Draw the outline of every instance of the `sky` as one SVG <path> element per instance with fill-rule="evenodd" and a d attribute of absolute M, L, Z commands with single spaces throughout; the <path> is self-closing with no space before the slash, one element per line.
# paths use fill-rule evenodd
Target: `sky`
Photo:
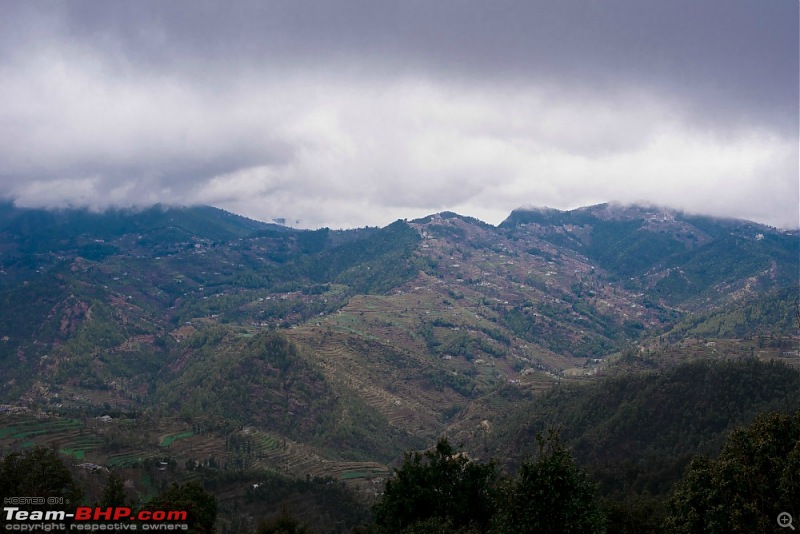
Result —
<path fill-rule="evenodd" d="M 285 0 L 136 0 L 0 0 L 0 196 L 23 206 L 93 208 L 208 204 L 263 221 L 281 217 L 303 228 L 373 226 L 449 210 L 497 224 L 518 206 L 544 206 L 567 209 L 604 202 L 656 204 L 697 213 L 742 218 L 789 229 L 798 227 L 800 145 L 798 0 Z"/>

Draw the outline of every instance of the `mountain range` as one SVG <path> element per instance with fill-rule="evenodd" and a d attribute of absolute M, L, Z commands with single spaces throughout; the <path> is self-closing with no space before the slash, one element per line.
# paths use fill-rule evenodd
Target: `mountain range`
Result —
<path fill-rule="evenodd" d="M 383 228 L 301 230 L 253 220 L 210 207 L 153 207 L 143 210 L 39 210 L 0 204 L 0 402 L 8 418 L 6 429 L 51 417 L 54 425 L 31 433 L 2 431 L 0 442 L 5 450 L 45 441 L 93 463 L 131 467 L 164 453 L 184 463 L 240 469 L 268 468 L 301 478 L 304 475 L 331 475 L 366 488 L 376 489 L 402 451 L 430 446 L 441 435 L 456 436 L 471 455 L 502 457 L 512 464 L 526 449 L 532 429 L 542 428 L 548 417 L 569 418 L 573 387 L 596 401 L 574 401 L 597 405 L 634 401 L 602 384 L 624 384 L 645 392 L 650 384 L 629 377 L 660 370 L 677 376 L 704 376 L 704 384 L 745 383 L 744 375 L 773 381 L 775 373 L 788 379 L 780 391 L 764 395 L 761 406 L 798 402 L 800 234 L 743 220 L 722 220 L 653 206 L 594 205 L 565 212 L 548 208 L 517 208 L 498 226 L 447 211 L 415 220 L 399 220 Z M 597 461 L 587 437 L 601 425 L 614 426 L 610 404 L 590 421 L 579 417 L 565 435 L 573 439 L 580 454 Z M 720 435 L 755 413 L 747 406 L 731 401 L 731 416 L 704 441 L 718 448 Z M 686 366 L 698 361 L 747 361 L 756 368 L 725 367 L 735 377 Z M 758 367 L 760 361 L 773 360 L 779 371 Z M 605 427 L 604 439 L 611 444 L 619 435 Z M 698 440 L 685 440 L 686 452 L 698 446 Z M 105 427 L 91 417 L 108 416 Z M 81 441 L 76 436 L 88 434 L 98 439 Z"/>

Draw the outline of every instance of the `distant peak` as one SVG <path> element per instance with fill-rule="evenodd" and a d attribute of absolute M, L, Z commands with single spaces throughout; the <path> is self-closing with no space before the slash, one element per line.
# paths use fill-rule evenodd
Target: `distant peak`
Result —
<path fill-rule="evenodd" d="M 588 213 L 604 219 L 632 219 L 641 218 L 653 215 L 671 216 L 672 217 L 679 213 L 679 211 L 654 204 L 646 203 L 628 203 L 610 202 L 596 205 L 578 208 L 572 211 L 576 213 Z"/>
<path fill-rule="evenodd" d="M 486 227 L 491 227 L 492 225 L 473 217 L 463 215 L 450 211 L 442 211 L 428 216 L 412 220 L 411 223 L 420 224 L 427 224 L 436 221 L 457 219 L 466 223 Z"/>
<path fill-rule="evenodd" d="M 549 213 L 554 213 L 561 212 L 563 211 L 558 209 L 545 206 L 539 206 L 531 204 L 527 204 L 519 207 L 513 210 L 513 212 L 526 212 Z"/>

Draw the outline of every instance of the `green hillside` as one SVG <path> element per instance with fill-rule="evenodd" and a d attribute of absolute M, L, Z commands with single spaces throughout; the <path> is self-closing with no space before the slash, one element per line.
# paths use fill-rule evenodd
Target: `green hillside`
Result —
<path fill-rule="evenodd" d="M 697 454 L 717 454 L 726 435 L 738 426 L 746 425 L 759 413 L 775 411 L 791 412 L 800 409 L 800 372 L 783 364 L 748 360 L 715 363 L 698 361 L 662 371 L 611 377 L 586 385 L 560 387 L 540 397 L 515 403 L 510 413 L 500 414 L 489 442 L 489 448 L 515 463 L 535 452 L 535 434 L 553 425 L 561 428 L 561 436 L 570 444 L 579 463 L 588 467 L 605 494 L 620 494 L 629 491 L 659 495 L 667 493 L 682 474 L 690 458 Z"/>
<path fill-rule="evenodd" d="M 280 334 L 272 332 L 243 337 L 233 330 L 214 326 L 196 334 L 187 340 L 183 351 L 173 365 L 174 372 L 162 377 L 153 401 L 161 408 L 181 416 L 184 420 L 223 419 L 234 425 L 247 425 L 283 435 L 293 440 L 325 449 L 332 457 L 354 460 L 376 459 L 387 462 L 417 441 L 391 426 L 385 416 L 350 391 L 332 386 L 321 372 L 299 353 L 297 347 Z"/>
<path fill-rule="evenodd" d="M 729 338 L 758 337 L 762 339 L 761 344 L 767 343 L 767 339 L 782 339 L 781 345 L 792 349 L 791 336 L 797 336 L 800 329 L 800 293 L 797 286 L 791 286 L 784 289 L 767 293 L 754 299 L 730 305 L 710 313 L 688 316 L 683 319 L 672 329 L 670 336 L 677 338 L 688 336 L 711 338 Z"/>
<path fill-rule="evenodd" d="M 709 300 L 718 301 L 738 289 L 742 280 L 754 278 L 761 290 L 797 283 L 797 274 L 800 269 L 800 242 L 796 232 L 783 233 L 754 223 L 689 215 L 670 210 L 615 206 L 606 204 L 565 212 L 554 210 L 515 210 L 499 227 L 512 235 L 532 233 L 553 244 L 583 254 L 630 287 L 645 290 L 654 301 L 662 300 L 669 305 L 708 305 Z"/>

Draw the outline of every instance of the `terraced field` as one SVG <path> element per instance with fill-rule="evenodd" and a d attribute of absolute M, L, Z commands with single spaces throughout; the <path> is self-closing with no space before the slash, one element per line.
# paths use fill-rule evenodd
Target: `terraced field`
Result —
<path fill-rule="evenodd" d="M 147 460 L 172 458 L 179 467 L 171 472 L 169 479 L 180 482 L 196 479 L 200 472 L 183 468 L 187 460 L 224 470 L 272 470 L 296 477 L 333 477 L 353 486 L 372 486 L 388 475 L 389 467 L 376 462 L 347 462 L 331 460 L 315 449 L 269 433 L 247 428 L 225 436 L 214 432 L 196 433 L 181 427 L 181 423 L 169 420 L 159 421 L 148 431 L 148 435 L 157 435 L 158 439 L 145 446 L 126 446 L 110 451 L 104 435 L 123 425 L 122 421 L 99 423 L 95 420 L 84 421 L 73 419 L 46 417 L 38 418 L 29 414 L 3 414 L 0 420 L 0 445 L 5 453 L 37 445 L 53 447 L 78 461 L 86 461 L 112 468 L 122 469 L 140 466 Z"/>
<path fill-rule="evenodd" d="M 4 450 L 12 451 L 37 446 L 43 446 L 59 450 L 61 453 L 82 461 L 87 459 L 87 455 L 99 450 L 106 444 L 103 438 L 91 432 L 82 421 L 76 419 L 43 417 L 36 417 L 29 415 L 15 415 L 0 419 L 0 444 Z"/>
<path fill-rule="evenodd" d="M 104 446 L 105 442 L 101 437 L 93 435 L 82 435 L 78 436 L 74 436 L 70 439 L 61 442 L 60 452 L 73 457 L 78 460 L 85 460 L 87 452 L 96 450 Z"/>
<path fill-rule="evenodd" d="M 193 436 L 195 434 L 191 431 L 186 431 L 175 434 L 169 435 L 164 435 L 159 444 L 160 447 L 167 447 L 175 441 L 179 439 L 186 438 Z"/>
<path fill-rule="evenodd" d="M 107 456 L 105 463 L 108 467 L 133 467 L 147 459 L 154 458 L 158 456 L 155 452 L 151 452 L 139 450 L 138 451 L 117 453 Z"/>
<path fill-rule="evenodd" d="M 0 440 L 6 441 L 11 440 L 29 440 L 33 438 L 55 434 L 62 434 L 66 431 L 84 426 L 79 420 L 69 419 L 33 418 L 29 416 L 10 416 L 8 422 L 4 421 L 2 427 L 0 427 Z"/>
<path fill-rule="evenodd" d="M 431 365 L 417 354 L 399 351 L 392 345 L 384 342 L 363 340 L 340 332 L 320 334 L 319 330 L 302 327 L 290 332 L 289 337 L 305 349 L 306 353 L 312 355 L 314 363 L 320 367 L 329 382 L 337 386 L 354 392 L 370 405 L 379 410 L 393 425 L 406 431 L 434 437 L 441 425 L 439 409 L 442 405 L 448 406 L 458 401 L 458 396 L 449 390 L 438 391 L 425 385 L 424 373 Z"/>
<path fill-rule="evenodd" d="M 320 452 L 311 447 L 286 439 L 279 438 L 268 433 L 251 429 L 244 429 L 237 434 L 247 445 L 249 455 L 256 459 L 249 467 L 254 469 L 261 468 L 275 470 L 296 477 L 324 477 L 329 476 L 343 480 L 355 482 L 364 479 L 387 475 L 389 471 L 387 466 L 374 462 L 347 462 L 337 461 L 325 458 Z"/>

